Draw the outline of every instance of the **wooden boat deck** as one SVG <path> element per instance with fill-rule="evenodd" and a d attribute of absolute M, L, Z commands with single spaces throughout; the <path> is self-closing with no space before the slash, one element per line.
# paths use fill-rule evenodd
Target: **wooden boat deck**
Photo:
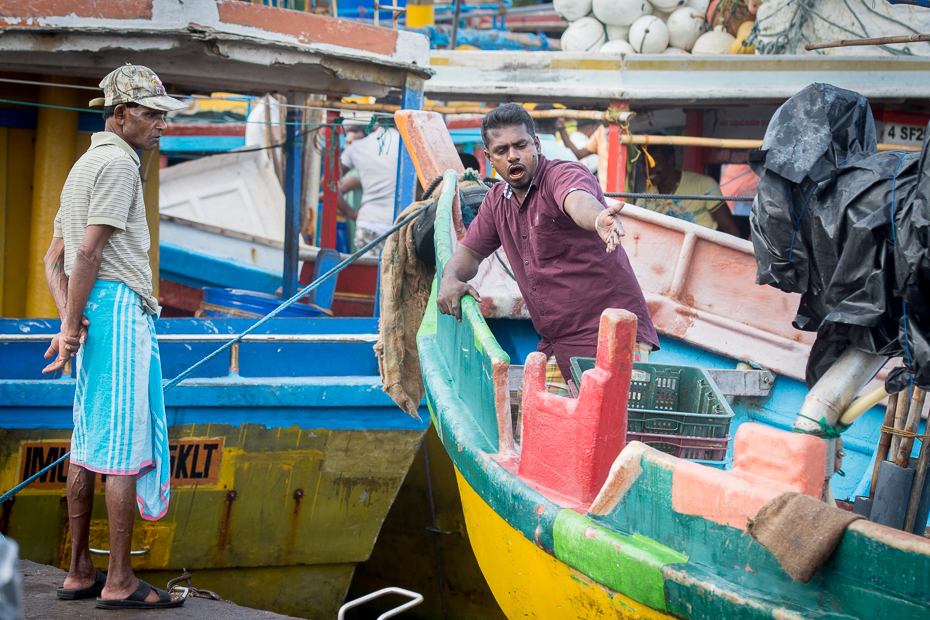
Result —
<path fill-rule="evenodd" d="M 283 620 L 290 617 L 266 611 L 251 609 L 231 603 L 191 597 L 182 607 L 169 610 L 140 610 L 118 611 L 95 609 L 95 599 L 72 601 L 61 601 L 56 598 L 55 591 L 63 581 L 67 571 L 25 560 L 20 560 L 19 567 L 22 582 L 22 610 L 24 620 L 43 620 L 56 617 L 77 620 L 120 620 L 130 618 L 134 620 L 160 620 L 169 616 L 173 620 Z"/>

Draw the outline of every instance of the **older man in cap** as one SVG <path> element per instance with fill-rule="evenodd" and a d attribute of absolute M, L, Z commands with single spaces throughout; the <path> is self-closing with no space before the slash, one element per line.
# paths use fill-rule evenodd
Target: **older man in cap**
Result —
<path fill-rule="evenodd" d="M 59 599 L 97 598 L 97 607 L 108 609 L 179 607 L 185 601 L 136 579 L 129 560 L 136 501 L 143 519 L 157 520 L 167 512 L 169 497 L 169 454 L 158 351 L 153 322 L 160 309 L 154 296 L 148 254 L 150 244 L 137 151 L 155 149 L 165 127 L 164 112 L 186 108 L 186 104 L 167 96 L 159 78 L 147 67 L 127 65 L 108 74 L 100 84 L 106 96 L 90 103 L 104 106 L 105 131 L 93 135 L 90 148 L 74 165 L 63 187 L 51 245 L 45 258 L 46 281 L 61 318 L 61 332 L 54 337 L 45 358 L 56 357 L 44 372 L 57 372 L 76 354 L 74 420 L 67 493 L 72 550 L 69 573 L 57 594 Z M 88 537 L 96 474 L 106 474 L 105 492 L 110 539 L 109 569 L 106 575 L 93 568 L 89 551 Z"/>

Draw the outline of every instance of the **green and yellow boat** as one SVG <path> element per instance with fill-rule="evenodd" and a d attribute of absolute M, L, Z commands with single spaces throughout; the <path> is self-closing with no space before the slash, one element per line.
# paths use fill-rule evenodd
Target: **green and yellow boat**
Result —
<path fill-rule="evenodd" d="M 535 352 L 536 337 L 527 319 L 500 311 L 508 306 L 504 299 L 463 300 L 462 321 L 436 312 L 436 281 L 417 340 L 431 419 L 454 465 L 471 545 L 497 602 L 508 618 L 830 618 L 930 618 L 930 540 L 863 520 L 849 524 L 831 556 L 807 584 L 792 579 L 769 549 L 747 536 L 748 522 L 768 501 L 787 492 L 820 500 L 825 487 L 827 443 L 817 436 L 788 432 L 806 390 L 788 369 L 776 373 L 771 391 L 733 403 L 735 437 L 724 469 L 676 457 L 638 441 L 625 444 L 636 318 L 622 311 L 607 310 L 602 316 L 596 366 L 583 375 L 577 400 L 546 393 L 544 356 Z M 691 298 L 691 308 L 679 308 L 679 324 L 658 323 L 664 348 L 649 361 L 733 370 L 760 352 L 727 356 L 727 336 L 718 336 L 717 347 L 694 344 L 754 309 L 768 319 L 790 310 L 791 300 L 759 298 L 769 306 L 740 308 L 752 294 L 751 247 L 717 233 L 631 207 L 625 208 L 628 252 L 660 253 L 674 262 L 677 248 L 687 247 L 689 257 L 710 257 L 718 265 L 729 265 L 731 282 L 717 280 L 715 291 L 729 290 L 733 315 L 711 317 Z M 464 228 L 457 200 L 457 163 L 447 132 L 436 114 L 400 111 L 397 120 L 423 182 L 446 170 L 435 223 L 437 270 L 440 274 Z M 515 359 L 524 359 L 520 421 L 512 415 L 510 391 Z M 701 269 L 682 273 L 671 264 L 679 299 L 702 280 Z M 676 298 L 665 294 L 666 305 L 644 285 L 653 314 L 675 311 Z M 850 429 L 859 435 L 882 414 L 875 408 Z M 866 462 L 853 461 L 846 473 L 855 480 L 866 471 Z M 770 345 L 781 326 L 768 328 Z M 742 333 L 765 335 L 747 326 Z"/>

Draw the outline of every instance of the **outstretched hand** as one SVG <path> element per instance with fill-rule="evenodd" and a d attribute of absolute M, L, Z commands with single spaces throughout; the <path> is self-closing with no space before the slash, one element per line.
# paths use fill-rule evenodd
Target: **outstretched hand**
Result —
<path fill-rule="evenodd" d="M 595 227 L 596 231 L 607 246 L 607 253 L 614 252 L 621 242 L 621 238 L 625 235 L 625 231 L 619 217 L 619 214 L 627 203 L 619 202 L 610 206 L 596 216 L 595 223 Z"/>

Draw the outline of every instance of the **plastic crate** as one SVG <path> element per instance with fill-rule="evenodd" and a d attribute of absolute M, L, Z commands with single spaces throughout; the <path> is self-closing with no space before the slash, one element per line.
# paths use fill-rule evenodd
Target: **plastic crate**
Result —
<path fill-rule="evenodd" d="M 634 441 L 639 441 L 656 449 L 679 458 L 702 461 L 723 461 L 726 456 L 731 437 L 728 435 L 723 439 L 700 437 L 676 436 L 664 434 L 640 433 L 628 432 L 627 437 L 627 442 Z"/>
<path fill-rule="evenodd" d="M 628 406 L 628 433 L 641 433 L 723 439 L 728 436 L 730 423 L 734 414 L 719 389 L 706 371 L 698 367 L 634 362 L 634 376 L 631 382 Z M 575 357 L 570 359 L 573 381 L 580 386 L 582 373 L 594 367 L 595 358 Z"/>

